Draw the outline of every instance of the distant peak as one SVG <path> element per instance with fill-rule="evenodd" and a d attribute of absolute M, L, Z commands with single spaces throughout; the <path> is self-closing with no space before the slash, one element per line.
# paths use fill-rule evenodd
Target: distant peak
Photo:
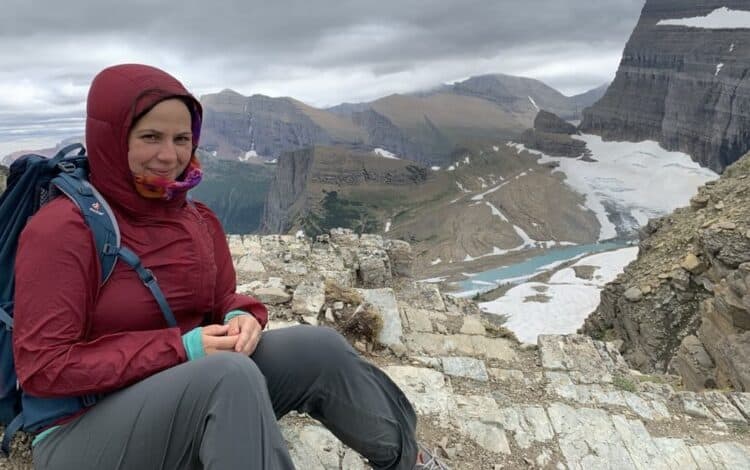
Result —
<path fill-rule="evenodd" d="M 226 88 L 222 90 L 217 94 L 224 95 L 228 95 L 243 96 L 242 94 L 236 91 L 229 88 Z"/>

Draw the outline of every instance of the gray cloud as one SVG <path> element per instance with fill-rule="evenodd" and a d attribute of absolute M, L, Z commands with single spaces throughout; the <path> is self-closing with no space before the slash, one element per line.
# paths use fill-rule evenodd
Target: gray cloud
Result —
<path fill-rule="evenodd" d="M 386 94 L 428 88 L 443 82 L 485 73 L 505 73 L 530 76 L 570 94 L 584 91 L 613 78 L 622 49 L 637 21 L 644 0 L 389 0 L 372 1 L 306 0 L 249 1 L 245 0 L 136 0 L 132 1 L 46 0 L 5 0 L 0 21 L 0 116 L 38 115 L 82 116 L 88 83 L 105 66 L 120 62 L 143 62 L 162 67 L 182 79 L 197 95 L 232 88 L 246 94 L 259 93 L 292 96 L 317 106 L 373 99 Z"/>

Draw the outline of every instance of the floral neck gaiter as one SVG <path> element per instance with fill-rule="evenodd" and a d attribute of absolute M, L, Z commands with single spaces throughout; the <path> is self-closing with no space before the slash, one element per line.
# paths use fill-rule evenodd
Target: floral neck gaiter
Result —
<path fill-rule="evenodd" d="M 199 184 L 202 179 L 203 174 L 200 163 L 195 156 L 193 156 L 184 173 L 184 177 L 180 180 L 173 180 L 162 177 L 150 175 L 133 175 L 137 192 L 142 196 L 149 199 L 157 199 L 170 200 L 177 194 L 186 192 Z"/>

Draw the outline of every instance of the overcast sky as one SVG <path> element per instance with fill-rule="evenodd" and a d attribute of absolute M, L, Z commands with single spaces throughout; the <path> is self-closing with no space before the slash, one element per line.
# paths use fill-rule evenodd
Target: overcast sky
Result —
<path fill-rule="evenodd" d="M 613 79 L 624 45 L 636 24 L 644 0 L 280 0 L 129 0 L 4 0 L 0 20 L 0 157 L 11 140 L 38 135 L 80 133 L 87 89 L 92 77 L 105 66 L 126 62 L 148 63 L 174 73 L 196 96 L 231 88 L 247 95 L 258 93 L 274 96 L 291 96 L 319 108 L 347 102 L 369 101 L 388 94 L 418 90 L 480 74 L 501 73 L 537 78 L 568 95 L 583 92 Z"/>

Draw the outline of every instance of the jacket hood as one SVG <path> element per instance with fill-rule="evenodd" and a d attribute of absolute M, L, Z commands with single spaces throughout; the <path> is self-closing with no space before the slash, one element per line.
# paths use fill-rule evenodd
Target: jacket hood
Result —
<path fill-rule="evenodd" d="M 188 106 L 192 117 L 193 149 L 198 147 L 202 115 L 200 102 L 192 96 L 179 81 L 162 70 L 147 65 L 125 64 L 106 68 L 95 77 L 88 94 L 86 128 L 86 145 L 89 161 L 91 182 L 104 196 L 109 204 L 133 216 L 144 216 L 159 215 L 170 209 L 184 205 L 187 193 L 182 193 L 167 201 L 144 198 L 138 194 L 128 163 L 128 136 L 134 120 L 144 114 L 160 101 L 171 98 L 181 98 Z"/>

